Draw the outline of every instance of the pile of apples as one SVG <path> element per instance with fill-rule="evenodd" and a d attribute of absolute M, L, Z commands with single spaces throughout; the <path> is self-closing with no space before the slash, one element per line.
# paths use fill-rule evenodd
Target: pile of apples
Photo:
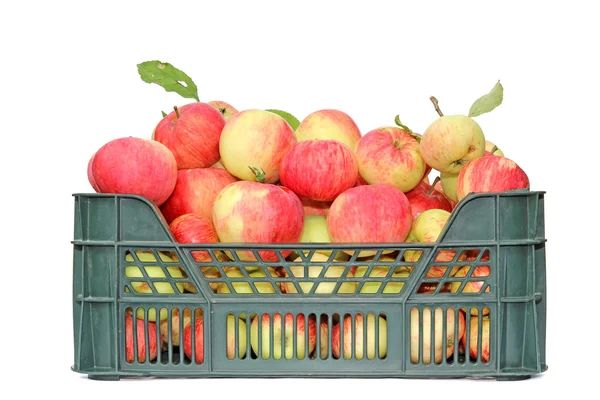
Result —
<path fill-rule="evenodd" d="M 383 125 L 363 133 L 349 114 L 337 109 L 316 110 L 299 121 L 287 114 L 258 109 L 238 110 L 225 101 L 193 102 L 178 107 L 158 121 L 150 138 L 122 137 L 104 144 L 90 157 L 87 173 L 90 184 L 97 193 L 134 194 L 145 197 L 161 212 L 176 242 L 188 244 L 209 243 L 288 243 L 315 242 L 348 243 L 431 243 L 437 240 L 456 205 L 470 193 L 496 192 L 530 188 L 527 174 L 484 136 L 484 132 L 474 118 L 477 114 L 443 116 L 436 99 L 432 98 L 439 117 L 432 121 L 422 134 L 414 133 L 396 118 L 396 126 Z M 280 261 L 275 251 L 259 251 L 262 261 Z M 251 251 L 235 251 L 242 262 L 257 261 Z M 193 255 L 197 262 L 212 261 L 207 252 L 197 251 Z M 367 261 L 377 252 L 362 250 L 356 257 Z M 327 261 L 328 257 L 316 252 L 312 262 Z M 299 260 L 291 250 L 281 250 L 282 256 Z M 430 175 L 435 169 L 439 174 L 430 185 Z M 282 283 L 281 292 L 291 293 Z M 358 269 L 353 269 L 350 276 L 357 276 Z M 232 260 L 223 252 L 224 261 Z M 410 261 L 410 251 L 404 259 Z M 435 270 L 427 277 L 435 277 Z"/>

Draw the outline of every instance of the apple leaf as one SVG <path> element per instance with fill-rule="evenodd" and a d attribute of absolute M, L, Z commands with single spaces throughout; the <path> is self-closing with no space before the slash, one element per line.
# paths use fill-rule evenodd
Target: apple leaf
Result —
<path fill-rule="evenodd" d="M 162 87 L 168 92 L 175 92 L 185 98 L 192 98 L 199 101 L 196 85 L 189 76 L 169 63 L 164 63 L 156 60 L 143 62 L 137 65 L 139 75 L 144 82 L 157 84 Z"/>
<path fill-rule="evenodd" d="M 276 114 L 284 118 L 292 128 L 294 132 L 296 130 L 300 123 L 300 121 L 295 117 L 289 113 L 281 110 L 271 109 L 269 109 L 265 110 Z"/>
<path fill-rule="evenodd" d="M 481 97 L 474 102 L 470 109 L 468 116 L 470 117 L 474 117 L 491 111 L 501 104 L 503 100 L 503 87 L 500 83 L 500 81 L 498 81 L 489 93 Z"/>
<path fill-rule="evenodd" d="M 163 118 L 167 116 L 167 112 L 166 114 L 165 112 L 161 110 L 161 113 Z"/>

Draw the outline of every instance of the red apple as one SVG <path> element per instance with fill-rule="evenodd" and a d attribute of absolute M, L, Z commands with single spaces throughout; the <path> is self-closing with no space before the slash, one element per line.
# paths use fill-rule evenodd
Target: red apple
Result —
<path fill-rule="evenodd" d="M 280 166 L 280 179 L 282 184 L 295 192 L 298 196 L 320 201 L 333 201 L 339 194 L 355 185 L 358 177 L 358 170 L 357 161 L 351 149 L 343 143 L 336 140 L 307 140 L 295 143 L 282 159 Z"/>
<path fill-rule="evenodd" d="M 300 197 L 301 201 L 303 205 L 304 211 L 305 216 L 314 215 L 326 216 L 330 207 L 332 202 L 323 202 L 310 199 L 302 197 Z"/>
<path fill-rule="evenodd" d="M 259 181 L 272 184 L 279 181 L 279 166 L 283 157 L 297 141 L 296 137 L 292 128 L 280 115 L 264 110 L 252 109 L 239 112 L 230 118 L 223 129 L 219 145 L 222 163 L 233 176 L 246 181 Z"/>
<path fill-rule="evenodd" d="M 414 189 L 406 193 L 406 195 L 411 205 L 411 212 L 414 220 L 422 212 L 431 209 L 442 209 L 451 212 L 452 208 L 450 201 L 446 198 L 444 194 L 435 189 L 435 186 L 439 180 L 438 176 L 432 185 L 423 182 L 419 183 Z"/>
<path fill-rule="evenodd" d="M 340 141 L 345 144 L 354 152 L 356 144 L 361 137 L 360 131 L 354 120 L 347 114 L 339 110 L 331 109 L 323 109 L 311 113 L 302 120 L 296 131 L 296 135 L 299 141 L 315 139 L 321 140 L 332 139 Z"/>
<path fill-rule="evenodd" d="M 334 200 L 330 208 L 327 218 L 328 229 L 333 242 L 374 243 L 402 243 L 408 235 L 413 221 L 409 202 L 405 194 L 400 190 L 390 185 L 384 184 L 373 184 L 371 185 L 356 186 L 345 191 Z M 377 250 L 366 250 L 360 252 L 360 257 L 368 256 L 376 254 Z M 353 250 L 347 250 L 348 254 L 353 254 Z"/>
<path fill-rule="evenodd" d="M 194 331 L 195 338 L 194 342 L 195 360 L 196 364 L 202 364 L 204 360 L 204 331 L 203 316 L 201 316 L 195 320 L 195 333 Z M 192 339 L 191 334 L 192 324 L 190 323 L 185 326 L 183 335 L 184 349 L 185 354 L 188 358 L 192 359 Z"/>
<path fill-rule="evenodd" d="M 169 226 L 171 232 L 175 240 L 179 243 L 186 244 L 209 243 L 217 243 L 219 240 L 211 219 L 205 217 L 198 214 L 190 213 L 181 215 L 171 222 Z M 196 262 L 203 262 L 214 261 L 207 251 L 192 251 L 192 255 Z"/>
<path fill-rule="evenodd" d="M 419 142 L 407 132 L 397 127 L 383 127 L 371 131 L 362 136 L 356 145 L 355 151 L 360 174 L 368 184 L 386 183 L 393 186 L 404 192 L 410 191 L 423 179 L 426 168 L 426 164 L 420 153 Z"/>
<path fill-rule="evenodd" d="M 147 349 L 145 337 L 145 321 L 136 317 L 137 354 L 137 362 L 142 363 L 146 361 L 146 357 Z M 126 361 L 130 363 L 134 362 L 134 354 L 135 350 L 134 346 L 133 325 L 133 318 L 131 314 L 127 314 L 125 321 L 126 353 Z M 156 324 L 153 322 L 148 322 L 148 333 L 150 346 L 150 361 L 155 359 L 157 356 L 157 337 Z"/>
<path fill-rule="evenodd" d="M 194 213 L 207 218 L 211 218 L 214 201 L 221 190 L 229 184 L 237 181 L 237 179 L 224 169 L 216 168 L 194 168 L 192 169 L 181 169 L 177 171 L 177 178 L 175 187 L 171 195 L 167 200 L 160 208 L 161 211 L 168 223 L 171 223 L 174 219 L 183 214 Z"/>
<path fill-rule="evenodd" d="M 154 129 L 154 140 L 162 143 L 172 151 L 177 162 L 178 169 L 199 168 L 208 167 L 219 161 L 219 142 L 222 130 L 226 121 L 220 111 L 208 103 L 194 102 L 177 108 L 162 119 Z"/>
<path fill-rule="evenodd" d="M 89 182 L 94 190 L 99 194 L 100 190 L 95 181 L 92 170 L 92 166 L 95 154 L 95 152 L 90 159 L 88 163 L 87 172 Z"/>
<path fill-rule="evenodd" d="M 91 159 L 91 168 L 88 165 L 88 171 L 91 169 L 90 184 L 98 188 L 98 193 L 132 194 L 143 196 L 159 207 L 165 202 L 174 190 L 177 178 L 177 164 L 171 151 L 160 143 L 152 140 L 132 137 L 125 137 L 110 141 L 101 147 Z"/>
<path fill-rule="evenodd" d="M 289 243 L 298 242 L 301 236 L 304 222 L 304 211 L 301 201 L 295 193 L 286 187 L 263 183 L 244 181 L 237 181 L 225 187 L 218 195 L 214 203 L 212 219 L 221 242 L 248 243 Z M 276 252 L 262 250 L 257 252 L 264 261 L 279 261 Z M 251 250 L 236 252 L 243 262 L 257 260 Z M 286 257 L 290 254 L 291 250 L 281 251 L 282 256 Z"/>
<path fill-rule="evenodd" d="M 226 122 L 231 116 L 232 116 L 239 112 L 237 109 L 230 104 L 224 101 L 210 101 L 206 104 L 209 104 L 217 109 L 223 116 Z"/>
<path fill-rule="evenodd" d="M 514 161 L 502 156 L 489 156 L 487 157 L 481 157 L 470 161 L 463 167 L 458 175 L 456 186 L 457 199 L 460 200 L 470 193 L 500 192 L 519 189 L 529 189 L 529 180 L 527 175 Z"/>

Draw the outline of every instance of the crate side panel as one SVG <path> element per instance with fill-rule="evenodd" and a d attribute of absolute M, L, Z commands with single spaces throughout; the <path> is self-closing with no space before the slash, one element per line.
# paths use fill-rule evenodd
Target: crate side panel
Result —
<path fill-rule="evenodd" d="M 534 251 L 535 259 L 535 290 L 537 299 L 536 306 L 538 340 L 540 355 L 540 363 L 545 366 L 546 360 L 546 314 L 547 310 L 546 295 L 547 294 L 546 287 L 545 243 L 536 246 Z"/>
<path fill-rule="evenodd" d="M 533 280 L 533 266 L 531 265 L 532 259 L 531 252 L 532 246 L 502 246 L 500 250 L 499 264 L 502 272 L 502 278 L 499 282 L 501 283 L 501 295 L 505 297 L 532 296 L 533 292 L 532 286 Z"/>
<path fill-rule="evenodd" d="M 82 240 L 99 241 L 117 241 L 116 223 L 118 216 L 115 198 L 114 196 L 76 196 L 76 202 L 79 206 L 79 210 L 80 218 L 76 219 L 80 221 L 81 227 L 75 228 L 82 231 Z"/>
<path fill-rule="evenodd" d="M 529 239 L 530 226 L 529 215 L 529 196 L 499 196 L 499 230 L 500 240 L 514 240 Z"/>
<path fill-rule="evenodd" d="M 121 234 L 120 239 L 124 241 L 137 241 L 160 242 L 172 242 L 166 226 L 161 216 L 160 210 L 153 206 L 139 199 L 124 197 L 120 199 L 120 210 L 119 225 Z"/>
<path fill-rule="evenodd" d="M 501 342 L 500 350 L 500 369 L 519 369 L 523 368 L 524 349 L 525 341 L 527 311 L 528 310 L 527 303 L 503 303 Z"/>
<path fill-rule="evenodd" d="M 477 242 L 478 241 L 487 241 L 495 239 L 495 197 L 484 196 L 471 199 L 463 199 L 464 202 L 449 225 L 441 241 L 444 242 L 469 241 Z"/>

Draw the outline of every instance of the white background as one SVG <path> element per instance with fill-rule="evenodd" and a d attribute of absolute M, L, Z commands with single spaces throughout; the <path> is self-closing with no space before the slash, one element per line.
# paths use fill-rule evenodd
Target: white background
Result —
<path fill-rule="evenodd" d="M 12 1 L 0 9 L 1 188 L 3 244 L 2 303 L 4 310 L 0 321 L 2 389 L 47 396 L 52 390 L 63 399 L 213 397 L 262 398 L 348 397 L 459 398 L 541 398 L 553 394 L 575 394 L 594 378 L 599 352 L 592 323 L 597 321 L 598 284 L 593 249 L 597 249 L 597 184 L 599 65 L 597 58 L 599 31 L 590 2 L 365 1 L 358 2 L 260 1 L 65 2 L 53 1 Z M 445 114 L 467 113 L 471 103 L 500 80 L 505 89 L 504 103 L 493 112 L 476 118 L 485 134 L 528 173 L 533 190 L 546 190 L 548 305 L 547 373 L 525 382 L 457 380 L 322 380 L 292 379 L 260 380 L 156 380 L 96 382 L 69 370 L 73 362 L 72 277 L 73 193 L 91 191 L 85 170 L 90 156 L 105 142 L 125 135 L 149 138 L 163 111 L 190 101 L 140 80 L 135 64 L 154 59 L 169 62 L 189 74 L 198 86 L 201 101 L 226 100 L 237 108 L 281 108 L 301 118 L 320 108 L 337 108 L 350 114 L 363 132 L 392 123 L 396 113 L 416 132 L 422 132 L 437 117 L 428 96 L 436 95 Z"/>

